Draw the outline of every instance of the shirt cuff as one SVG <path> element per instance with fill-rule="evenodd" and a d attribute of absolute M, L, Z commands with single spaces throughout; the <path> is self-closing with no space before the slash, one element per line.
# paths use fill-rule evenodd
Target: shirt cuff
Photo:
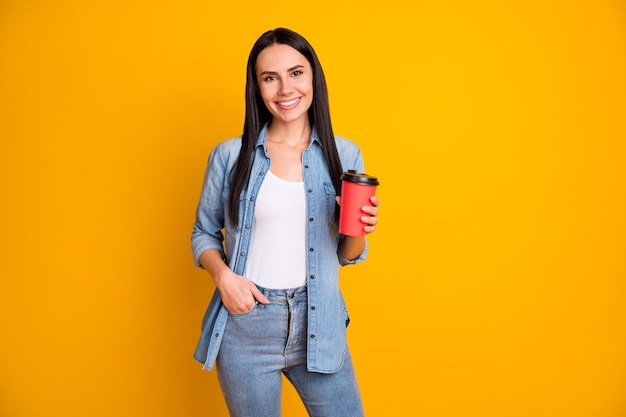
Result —
<path fill-rule="evenodd" d="M 368 251 L 368 241 L 365 237 L 365 246 L 363 250 L 360 255 L 356 258 L 352 260 L 347 259 L 341 254 L 339 249 L 342 241 L 345 237 L 345 235 L 340 235 L 339 239 L 339 243 L 337 253 L 339 264 L 343 266 L 354 264 L 362 262 L 366 259 Z"/>

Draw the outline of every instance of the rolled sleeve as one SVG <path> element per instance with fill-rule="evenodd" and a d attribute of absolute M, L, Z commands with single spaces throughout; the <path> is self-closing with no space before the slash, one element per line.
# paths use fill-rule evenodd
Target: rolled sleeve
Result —
<path fill-rule="evenodd" d="M 367 258 L 368 248 L 368 241 L 365 237 L 365 246 L 363 250 L 359 256 L 353 260 L 349 260 L 342 256 L 339 249 L 337 251 L 337 255 L 340 266 L 344 266 L 354 264 L 362 262 Z M 342 246 L 341 245 L 341 241 L 346 237 L 342 234 L 339 239 L 339 243 L 338 247 Z"/>

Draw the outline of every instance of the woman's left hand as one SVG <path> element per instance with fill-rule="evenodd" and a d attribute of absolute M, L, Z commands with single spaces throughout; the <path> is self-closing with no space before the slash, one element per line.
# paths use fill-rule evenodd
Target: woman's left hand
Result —
<path fill-rule="evenodd" d="M 370 197 L 371 206 L 366 206 L 362 207 L 362 211 L 368 215 L 361 216 L 361 222 L 365 223 L 364 230 L 366 234 L 374 232 L 376 228 L 377 221 L 377 217 L 379 213 L 378 205 L 380 205 L 380 201 L 375 195 Z M 337 195 L 336 199 L 337 203 L 341 206 L 341 197 Z"/>
<path fill-rule="evenodd" d="M 364 236 L 345 236 L 341 242 L 340 251 L 343 257 L 349 260 L 355 259 L 363 252 L 365 245 L 365 240 Z M 361 220 L 364 224 L 363 231 L 367 234 L 374 232 L 378 221 L 377 217 L 379 213 L 378 207 L 380 203 L 380 201 L 377 197 L 374 196 L 370 197 L 371 206 L 363 206 L 361 210 L 366 214 L 361 216 Z M 338 204 L 341 205 L 341 196 L 336 198 Z"/>
<path fill-rule="evenodd" d="M 374 232 L 378 221 L 377 217 L 379 213 L 378 207 L 380 204 L 380 200 L 375 196 L 371 196 L 370 200 L 372 204 L 371 206 L 363 206 L 362 211 L 368 214 L 361 217 L 361 221 L 367 225 L 363 227 L 365 232 L 367 234 Z"/>

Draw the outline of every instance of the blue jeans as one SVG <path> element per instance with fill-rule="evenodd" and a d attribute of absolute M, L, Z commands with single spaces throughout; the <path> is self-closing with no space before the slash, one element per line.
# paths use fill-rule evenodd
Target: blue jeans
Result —
<path fill-rule="evenodd" d="M 311 417 L 360 417 L 364 415 L 361 399 L 350 354 L 346 348 L 344 365 L 337 373 L 327 374 L 307 372 L 306 365 L 307 323 L 307 298 L 306 287 L 287 290 L 279 290 L 259 288 L 270 301 L 268 305 L 258 304 L 249 312 L 238 314 L 229 314 L 225 332 L 217 359 L 217 371 L 220 384 L 231 417 L 280 417 L 281 412 L 282 373 L 293 384 Z"/>

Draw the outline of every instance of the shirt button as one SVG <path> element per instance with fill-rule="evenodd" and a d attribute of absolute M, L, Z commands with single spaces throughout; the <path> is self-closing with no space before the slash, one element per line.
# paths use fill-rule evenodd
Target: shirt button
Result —
<path fill-rule="evenodd" d="M 253 197 L 252 195 L 250 198 L 250 201 L 254 201 L 255 199 L 254 195 Z"/>
<path fill-rule="evenodd" d="M 261 170 L 259 173 L 259 176 L 263 176 L 264 174 L 263 170 L 262 172 Z"/>
<path fill-rule="evenodd" d="M 217 333 L 216 332 L 215 337 L 218 337 L 219 335 L 219 333 Z"/>
<path fill-rule="evenodd" d="M 315 279 L 315 275 L 310 275 L 310 279 Z"/>
<path fill-rule="evenodd" d="M 315 337 L 314 333 L 313 335 L 312 333 L 310 337 L 312 338 L 310 339 L 312 339 L 316 338 Z"/>
<path fill-rule="evenodd" d="M 245 227 L 246 229 L 250 229 L 250 225 L 248 224 L 246 224 Z"/>
<path fill-rule="evenodd" d="M 309 249 L 310 252 L 314 252 L 314 248 L 312 247 L 310 248 Z"/>
<path fill-rule="evenodd" d="M 311 193 L 314 191 L 311 189 L 306 190 L 309 192 L 307 193 Z"/>
<path fill-rule="evenodd" d="M 308 219 L 310 220 L 308 221 L 313 222 L 314 220 L 314 218 L 312 217 Z"/>
<path fill-rule="evenodd" d="M 317 308 L 315 306 L 311 306 L 311 310 L 315 310 Z"/>
<path fill-rule="evenodd" d="M 309 168 L 309 165 L 307 164 L 303 167 L 305 168 Z"/>
<path fill-rule="evenodd" d="M 243 256 L 241 257 L 245 256 L 245 252 L 240 252 L 240 256 Z"/>

